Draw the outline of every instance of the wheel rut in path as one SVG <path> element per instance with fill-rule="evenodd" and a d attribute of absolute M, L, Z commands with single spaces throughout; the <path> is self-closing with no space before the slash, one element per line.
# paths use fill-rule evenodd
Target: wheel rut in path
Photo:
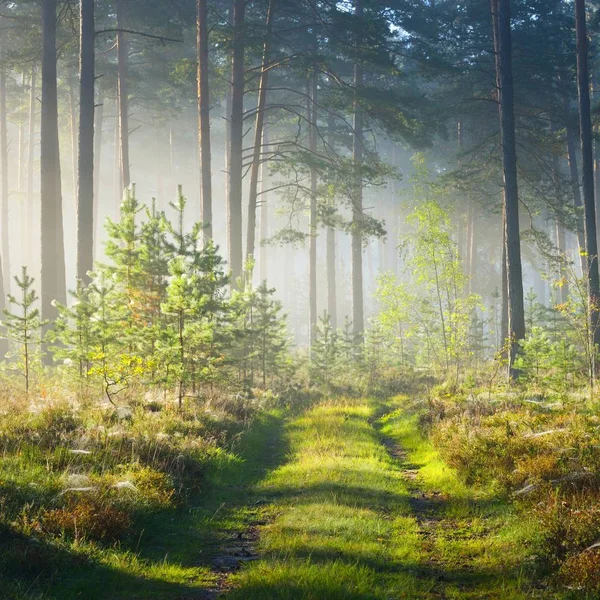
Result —
<path fill-rule="evenodd" d="M 445 577 L 443 561 L 437 556 L 435 544 L 438 529 L 443 526 L 444 520 L 441 514 L 447 499 L 440 491 L 426 492 L 420 487 L 418 481 L 419 468 L 410 462 L 407 451 L 391 438 L 383 437 L 382 442 L 388 453 L 399 465 L 410 496 L 408 501 L 412 513 L 419 527 L 419 534 L 422 540 L 423 547 L 428 557 L 417 574 L 420 578 L 432 582 L 431 597 L 446 598 L 443 588 Z"/>

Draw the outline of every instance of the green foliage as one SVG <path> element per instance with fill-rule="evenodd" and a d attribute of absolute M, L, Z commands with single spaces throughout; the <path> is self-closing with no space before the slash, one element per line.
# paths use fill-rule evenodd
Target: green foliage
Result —
<path fill-rule="evenodd" d="M 330 315 L 326 311 L 319 318 L 316 330 L 315 340 L 310 352 L 310 360 L 311 378 L 324 385 L 328 386 L 335 375 L 340 362 L 342 352 L 340 334 L 332 328 Z"/>
<path fill-rule="evenodd" d="M 55 360 L 62 360 L 64 365 L 69 368 L 74 368 L 80 378 L 87 379 L 93 358 L 95 345 L 99 331 L 98 325 L 93 318 L 95 314 L 96 308 L 90 299 L 91 288 L 85 288 L 79 280 L 76 289 L 70 292 L 72 301 L 69 307 L 56 302 L 55 306 L 58 312 L 58 316 L 47 336 L 48 341 L 55 344 L 49 348 L 53 355 Z"/>
<path fill-rule="evenodd" d="M 253 264 L 248 264 L 243 279 L 243 288 L 233 291 L 231 299 L 234 346 L 234 359 L 238 367 L 238 379 L 246 388 L 254 385 L 257 375 L 265 386 L 269 375 L 273 378 L 283 373 L 286 367 L 285 354 L 288 344 L 287 331 L 280 301 L 274 300 L 275 289 L 268 287 L 265 280 L 255 289 L 252 283 L 252 272 Z"/>
<path fill-rule="evenodd" d="M 573 373 L 581 368 L 580 358 L 574 345 L 564 338 L 552 341 L 547 331 L 543 328 L 534 326 L 530 331 L 527 337 L 520 342 L 521 350 L 515 362 L 515 368 L 519 370 L 522 381 L 534 386 L 544 394 L 550 391 L 565 391 L 569 387 L 573 386 Z"/>
<path fill-rule="evenodd" d="M 122 392 L 137 384 L 160 389 L 165 396 L 174 392 L 181 409 L 185 397 L 214 392 L 214 383 L 246 389 L 258 383 L 265 386 L 284 373 L 287 367 L 287 327 L 280 303 L 273 298 L 275 291 L 263 283 L 254 290 L 249 270 L 242 283 L 242 288 L 228 294 L 229 277 L 218 249 L 211 240 L 204 241 L 202 224 L 186 225 L 186 200 L 180 188 L 177 202 L 171 205 L 177 215 L 173 224 L 154 205 L 149 210 L 137 201 L 134 189 L 128 192 L 121 206 L 121 220 L 108 222 L 107 263 L 98 265 L 87 289 L 79 283 L 68 306 L 57 304 L 58 316 L 49 337 L 54 358 L 92 386 L 101 385 L 105 397 L 112 403 Z M 21 323 L 26 319 L 28 351 L 34 342 L 33 328 L 39 328 L 39 312 L 31 312 L 36 295 L 29 291 L 32 282 L 28 277 L 23 284 L 25 317 L 8 316 L 7 325 L 14 339 L 24 341 Z"/>
<path fill-rule="evenodd" d="M 39 365 L 41 350 L 42 328 L 46 323 L 41 319 L 40 312 L 36 305 L 38 298 L 33 286 L 34 280 L 28 275 L 26 267 L 22 267 L 21 277 L 15 276 L 14 279 L 20 291 L 19 297 L 8 294 L 9 307 L 3 310 L 4 318 L 2 323 L 5 329 L 5 334 L 14 349 L 8 353 L 9 358 L 16 359 L 16 368 L 24 378 L 27 394 L 29 390 L 33 366 Z"/>

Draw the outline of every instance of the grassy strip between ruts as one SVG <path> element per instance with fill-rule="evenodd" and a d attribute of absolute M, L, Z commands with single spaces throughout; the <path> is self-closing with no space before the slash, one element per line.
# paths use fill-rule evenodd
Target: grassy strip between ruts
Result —
<path fill-rule="evenodd" d="M 257 488 L 273 501 L 274 520 L 261 530 L 260 558 L 234 577 L 236 588 L 229 597 L 237 599 L 298 599 L 309 600 L 417 598 L 528 598 L 520 566 L 527 562 L 527 524 L 515 518 L 507 505 L 494 498 L 493 490 L 473 490 L 462 485 L 425 440 L 419 435 L 414 418 L 397 409 L 402 400 L 383 406 L 367 400 L 326 401 L 287 424 L 291 453 L 289 462 L 270 473 Z M 414 501 L 417 493 L 426 497 L 430 491 L 442 499 L 434 508 L 435 515 L 419 514 Z M 405 462 L 395 459 L 387 452 L 384 439 L 393 440 L 407 451 Z M 415 481 L 407 480 L 406 471 L 410 467 L 419 469 Z M 429 520 L 435 520 L 435 525 L 424 530 Z"/>

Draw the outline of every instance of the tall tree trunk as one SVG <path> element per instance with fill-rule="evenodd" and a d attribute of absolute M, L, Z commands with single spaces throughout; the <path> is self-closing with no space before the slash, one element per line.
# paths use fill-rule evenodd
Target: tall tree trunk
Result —
<path fill-rule="evenodd" d="M 353 159 L 356 170 L 352 203 L 352 224 L 351 247 L 352 275 L 352 305 L 353 327 L 357 342 L 361 342 L 364 330 L 362 238 L 363 206 L 362 172 L 363 152 L 363 114 L 358 98 L 363 82 L 363 68 L 358 59 L 354 66 L 354 104 L 353 127 L 354 131 L 353 142 Z M 364 15 L 363 0 L 354 0 L 354 13 L 361 21 L 357 26 L 362 28 L 362 19 Z M 361 44 L 362 35 L 358 34 L 357 47 Z"/>
<path fill-rule="evenodd" d="M 34 175 L 35 147 L 35 130 L 36 108 L 37 99 L 36 96 L 36 69 L 34 65 L 31 72 L 28 128 L 28 137 L 29 141 L 28 146 L 27 169 L 27 208 L 26 212 L 29 231 L 33 230 L 35 220 Z M 31 266 L 33 256 L 31 240 L 34 237 L 30 235 L 30 241 L 27 245 L 27 251 L 25 257 L 26 263 Z"/>
<path fill-rule="evenodd" d="M 559 219 L 555 219 L 555 230 L 557 250 L 561 261 L 558 272 L 559 278 L 559 292 L 557 300 L 561 303 L 567 302 L 569 295 L 569 284 L 565 267 L 566 259 L 566 241 L 565 228 Z"/>
<path fill-rule="evenodd" d="M 309 240 L 309 346 L 313 346 L 316 340 L 317 326 L 317 175 L 315 167 L 311 165 L 310 174 Z M 316 73 L 313 69 L 308 82 L 308 111 L 309 133 L 309 150 L 313 156 L 317 153 L 317 96 L 318 90 Z"/>
<path fill-rule="evenodd" d="M 263 134 L 263 128 L 267 97 L 271 40 L 275 5 L 275 0 L 269 0 L 266 23 L 266 31 L 263 46 L 263 52 L 258 92 L 257 108 L 254 133 L 254 143 L 250 177 L 247 224 L 246 251 L 246 259 L 251 258 L 255 252 L 256 216 L 259 174 L 262 154 Z"/>
<path fill-rule="evenodd" d="M 269 211 L 267 188 L 268 190 L 268 161 L 261 161 L 260 178 L 260 186 L 261 186 L 259 207 L 260 205 L 260 227 L 259 236 L 261 244 L 260 247 L 260 279 L 263 281 L 268 279 L 268 254 L 265 242 L 269 236 L 269 220 L 268 209 Z M 269 140 L 268 129 L 264 125 L 262 140 L 263 146 L 268 152 L 269 144 Z"/>
<path fill-rule="evenodd" d="M 123 188 L 124 190 L 123 180 L 121 150 L 120 120 L 119 113 L 119 108 L 120 104 L 118 96 L 117 98 L 115 108 L 116 119 L 115 117 L 114 142 L 114 174 L 113 181 L 116 206 L 116 211 L 113 213 L 118 216 L 119 212 L 119 208 L 123 198 Z"/>
<path fill-rule="evenodd" d="M 93 212 L 94 234 L 94 259 L 98 257 L 99 241 L 101 227 L 99 215 L 100 213 L 100 185 L 101 163 L 103 136 L 104 114 L 104 99 L 101 97 L 95 109 L 94 140 L 94 162 L 93 185 Z"/>
<path fill-rule="evenodd" d="M 121 185 L 122 189 L 128 188 L 131 182 L 130 171 L 129 142 L 129 102 L 128 79 L 128 47 L 126 39 L 126 34 L 121 30 L 125 28 L 125 0 L 116 0 L 117 14 L 117 43 L 118 65 L 117 71 L 118 83 L 118 112 L 120 139 L 120 159 Z"/>
<path fill-rule="evenodd" d="M 502 243 L 501 286 L 501 313 L 500 336 L 501 347 L 504 358 L 507 353 L 506 343 L 509 338 L 509 310 L 508 285 L 506 241 L 505 211 L 503 206 L 502 219 Z"/>
<path fill-rule="evenodd" d="M 231 271 L 233 285 L 243 272 L 242 213 L 243 128 L 244 92 L 244 59 L 245 51 L 244 28 L 246 0 L 234 0 L 233 15 L 233 43 L 231 95 L 230 138 L 228 169 L 229 188 L 228 193 L 228 232 L 229 264 Z"/>
<path fill-rule="evenodd" d="M 25 164 L 26 148 L 27 144 L 25 136 L 25 121 L 20 118 L 18 129 L 18 151 L 17 188 L 20 193 L 24 191 L 25 185 L 25 175 L 26 169 Z M 22 71 L 20 78 L 20 84 L 21 90 L 25 87 L 25 73 Z"/>
<path fill-rule="evenodd" d="M 80 0 L 80 99 L 78 153 L 77 196 L 77 276 L 80 281 L 87 284 L 89 280 L 87 273 L 93 269 L 94 236 L 94 122 L 95 100 L 95 35 L 94 0 Z"/>
<path fill-rule="evenodd" d="M 561 221 L 564 198 L 563 188 L 561 180 L 560 158 L 558 152 L 554 151 L 552 157 L 552 174 L 555 200 L 557 207 L 554 218 L 555 239 L 559 258 L 559 263 L 557 273 L 559 281 L 558 291 L 555 299 L 557 303 L 564 303 L 568 300 L 569 292 L 569 288 L 566 269 L 567 260 L 565 227 Z M 556 127 L 552 123 L 551 130 L 552 134 L 556 135 Z"/>
<path fill-rule="evenodd" d="M 566 131 L 567 151 L 573 205 L 576 211 L 576 223 L 577 231 L 576 231 L 579 249 L 580 265 L 582 277 L 585 277 L 587 272 L 587 259 L 585 253 L 586 244 L 585 243 L 584 220 L 582 214 L 582 204 L 580 183 L 578 166 L 577 162 L 576 135 L 571 125 L 567 125 Z M 568 103 L 565 103 L 566 110 L 568 111 Z"/>
<path fill-rule="evenodd" d="M 197 60 L 198 64 L 197 77 L 198 125 L 198 136 L 200 171 L 200 186 L 201 220 L 205 226 L 205 238 L 212 239 L 212 186 L 211 163 L 210 114 L 209 86 L 208 33 L 208 21 L 207 0 L 197 0 Z"/>
<path fill-rule="evenodd" d="M 69 77 L 69 113 L 70 121 L 72 172 L 72 190 L 73 198 L 77 199 L 78 187 L 78 138 L 76 109 L 77 103 L 74 77 Z"/>
<path fill-rule="evenodd" d="M 1 231 L 2 241 L 1 245 L 2 263 L 2 270 L 5 276 L 5 289 L 6 293 L 10 293 L 10 250 L 9 237 L 10 233 L 9 220 L 9 193 L 8 170 L 8 154 L 7 121 L 6 84 L 6 69 L 4 65 L 0 65 L 0 194 L 1 216 Z"/>
<path fill-rule="evenodd" d="M 510 13 L 510 0 L 491 0 L 493 17 L 496 23 L 494 29 L 499 107 L 500 139 L 502 150 L 502 162 L 504 182 L 504 195 L 506 260 L 508 291 L 508 307 L 509 349 L 508 358 L 509 378 L 514 379 L 517 375 L 514 364 L 519 348 L 519 342 L 525 337 L 525 327 L 519 221 L 519 200 L 518 193 L 513 84 Z"/>
<path fill-rule="evenodd" d="M 20 254 L 21 263 L 26 264 L 27 249 L 29 242 L 27 231 L 28 224 L 27 221 L 27 199 L 25 195 L 26 185 L 26 176 L 27 170 L 26 163 L 27 149 L 26 126 L 25 120 L 21 118 L 18 129 L 19 135 L 18 177 L 19 205 L 21 253 Z M 25 88 L 26 75 L 23 70 L 20 77 L 21 90 Z"/>
<path fill-rule="evenodd" d="M 326 258 L 327 280 L 327 303 L 331 326 L 337 330 L 337 300 L 336 277 L 336 237 L 335 228 L 330 225 L 327 227 L 326 240 Z M 333 141 L 334 121 L 331 114 L 328 119 L 328 146 L 333 149 L 334 139 Z M 331 207 L 333 210 L 333 200 L 331 200 Z"/>
<path fill-rule="evenodd" d="M 44 0 L 43 9 L 42 99 L 40 158 L 41 164 L 41 297 L 42 319 L 52 319 L 57 315 L 53 304 L 54 299 L 66 304 L 65 260 L 63 230 L 58 121 L 56 37 L 57 0 Z"/>
<path fill-rule="evenodd" d="M 598 267 L 598 248 L 596 232 L 596 223 L 594 189 L 592 130 L 589 85 L 588 52 L 588 44 L 586 28 L 586 19 L 585 0 L 575 0 L 576 37 L 577 41 L 577 71 L 582 169 L 585 244 L 588 266 L 587 274 L 590 327 L 595 355 L 600 343 L 600 330 L 599 326 L 600 308 L 600 281 Z M 591 375 L 594 379 L 597 360 L 595 356 L 593 362 L 594 371 Z"/>

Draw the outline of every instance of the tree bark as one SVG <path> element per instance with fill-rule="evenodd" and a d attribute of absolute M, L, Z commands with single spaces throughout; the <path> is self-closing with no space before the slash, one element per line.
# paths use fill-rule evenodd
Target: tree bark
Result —
<path fill-rule="evenodd" d="M 564 201 L 564 195 L 561 180 L 560 158 L 558 152 L 554 151 L 552 157 L 552 172 L 555 200 L 557 207 L 554 218 L 554 224 L 556 245 L 559 258 L 559 263 L 557 271 L 559 282 L 558 290 L 555 299 L 557 303 L 564 303 L 568 300 L 569 292 L 569 286 L 566 269 L 567 260 L 565 228 L 561 220 L 561 214 Z M 553 123 L 550 130 L 555 136 L 556 128 Z"/>
<path fill-rule="evenodd" d="M 211 163 L 210 114 L 209 79 L 208 40 L 208 22 L 207 0 L 197 0 L 197 60 L 198 64 L 197 77 L 198 125 L 198 136 L 200 171 L 200 186 L 201 220 L 205 227 L 204 231 L 206 239 L 212 239 L 212 186 Z"/>
<path fill-rule="evenodd" d="M 131 182 L 130 171 L 129 142 L 129 102 L 128 79 L 128 47 L 126 38 L 126 34 L 122 31 L 125 27 L 125 0 L 117 0 L 116 4 L 117 10 L 117 26 L 118 30 L 117 35 L 118 71 L 117 75 L 118 79 L 118 102 L 119 108 L 118 112 L 120 143 L 120 158 L 121 186 L 122 190 L 128 188 Z"/>
<path fill-rule="evenodd" d="M 234 0 L 233 13 L 233 43 L 231 101 L 229 163 L 228 178 L 229 182 L 228 197 L 228 237 L 229 261 L 233 285 L 242 274 L 243 268 L 242 219 L 243 124 L 244 96 L 244 63 L 245 47 L 244 32 L 245 10 L 246 0 Z"/>
<path fill-rule="evenodd" d="M 100 211 L 100 181 L 104 118 L 104 101 L 101 97 L 98 104 L 95 108 L 94 141 L 94 161 L 93 184 L 93 212 L 94 234 L 94 260 L 98 255 L 99 241 L 101 226 L 99 217 Z"/>
<path fill-rule="evenodd" d="M 509 377 L 514 380 L 518 374 L 513 366 L 519 349 L 519 341 L 525 337 L 525 327 L 519 221 L 519 201 L 518 192 L 513 83 L 510 13 L 510 0 L 491 0 L 493 17 L 496 23 L 494 29 L 499 107 L 500 135 L 504 184 L 505 236 L 508 295 L 508 328 L 509 344 L 508 361 Z"/>
<path fill-rule="evenodd" d="M 76 199 L 78 191 L 78 137 L 76 109 L 77 103 L 74 78 L 71 76 L 69 79 L 69 109 L 70 125 L 71 141 L 72 189 L 73 198 Z"/>
<path fill-rule="evenodd" d="M 56 310 L 53 305 L 54 300 L 66 303 L 65 263 L 62 212 L 62 199 L 60 166 L 57 89 L 56 21 L 57 0 L 44 0 L 43 9 L 42 99 L 41 136 L 40 151 L 41 173 L 41 306 L 43 319 L 52 319 L 56 317 Z"/>
<path fill-rule="evenodd" d="M 505 212 L 503 206 L 502 221 L 502 243 L 501 286 L 501 313 L 500 336 L 500 348 L 504 357 L 506 357 L 507 353 L 506 343 L 509 338 L 509 309 L 508 286 L 506 240 Z"/>
<path fill-rule="evenodd" d="M 336 237 L 335 228 L 331 225 L 327 227 L 326 240 L 326 259 L 327 281 L 327 303 L 331 326 L 337 330 L 337 312 L 336 267 Z M 333 136 L 334 122 L 331 115 L 328 120 L 328 146 L 333 149 Z"/>
<path fill-rule="evenodd" d="M 20 119 L 18 130 L 19 141 L 18 170 L 17 186 L 20 193 L 24 191 L 26 183 L 25 179 L 26 169 L 25 165 L 27 160 L 25 160 L 27 143 L 25 136 L 25 123 L 24 119 Z M 21 89 L 23 89 L 25 82 L 25 73 L 22 71 L 20 78 Z M 24 218 L 21 222 L 24 223 Z"/>
<path fill-rule="evenodd" d="M 363 158 L 363 112 L 357 97 L 363 84 L 363 67 L 357 59 L 354 66 L 354 89 L 353 127 L 354 131 L 353 142 L 353 159 L 356 171 L 353 193 L 352 208 L 351 258 L 352 264 L 352 304 L 353 328 L 357 342 L 361 343 L 364 330 L 362 237 L 363 205 L 362 175 L 361 170 Z M 355 16 L 362 20 L 364 13 L 363 0 L 355 0 L 354 5 Z M 362 36 L 359 33 L 356 46 L 360 46 Z M 362 23 L 357 26 L 361 27 Z"/>
<path fill-rule="evenodd" d="M 260 184 L 261 188 L 259 205 L 260 207 L 260 225 L 259 238 L 261 243 L 260 248 L 260 278 L 263 282 L 268 279 L 268 255 L 265 243 L 269 236 L 269 220 L 268 209 L 269 211 L 267 188 L 268 190 L 268 161 L 262 161 L 260 172 Z M 268 128 L 263 125 L 263 131 L 262 142 L 264 147 L 268 150 L 269 142 Z"/>
<path fill-rule="evenodd" d="M 34 191 L 34 172 L 35 150 L 35 138 L 36 100 L 36 69 L 34 65 L 31 72 L 29 107 L 28 132 L 29 144 L 28 142 L 27 173 L 27 208 L 26 212 L 29 231 L 32 232 L 34 225 L 35 204 Z M 28 265 L 31 265 L 33 255 L 32 248 L 32 244 L 28 243 L 25 258 Z"/>
<path fill-rule="evenodd" d="M 587 272 L 587 259 L 585 255 L 585 245 L 584 220 L 582 214 L 582 204 L 580 183 L 578 166 L 577 161 L 576 136 L 571 126 L 567 125 L 566 132 L 567 152 L 573 205 L 576 211 L 576 218 L 577 236 L 579 251 L 580 265 L 582 277 L 585 277 Z M 565 103 L 566 109 L 568 112 L 568 103 Z"/>
<path fill-rule="evenodd" d="M 114 197 L 116 205 L 116 210 L 113 211 L 115 216 L 119 216 L 120 205 L 123 198 L 123 180 L 121 152 L 121 144 L 120 125 L 119 108 L 120 104 L 117 90 L 117 97 L 115 107 L 115 112 L 116 116 L 115 121 L 114 138 L 114 176 L 113 180 L 114 188 Z"/>
<path fill-rule="evenodd" d="M 88 272 L 93 271 L 94 233 L 94 122 L 95 100 L 95 35 L 94 0 L 80 0 L 80 70 L 79 74 L 80 84 L 80 100 L 78 150 L 77 199 L 77 278 L 85 284 L 89 283 Z"/>
<path fill-rule="evenodd" d="M 255 250 L 256 217 L 259 173 L 261 162 L 263 138 L 263 129 L 267 97 L 271 40 L 275 7 L 275 0 L 269 0 L 266 22 L 266 31 L 263 46 L 263 52 L 259 84 L 256 117 L 255 121 L 253 153 L 250 176 L 246 246 L 246 259 L 253 257 Z"/>
<path fill-rule="evenodd" d="M 309 346 L 311 347 L 315 344 L 317 329 L 317 176 L 316 169 L 311 165 L 310 174 L 310 195 L 309 218 Z M 318 89 L 316 72 L 313 71 L 309 76 L 308 87 L 308 96 L 309 150 L 313 156 L 317 153 L 317 97 Z"/>
<path fill-rule="evenodd" d="M 2 270 L 6 277 L 5 286 L 6 293 L 10 293 L 10 247 L 9 238 L 10 234 L 9 217 L 9 193 L 8 170 L 8 154 L 7 121 L 6 84 L 6 71 L 4 65 L 0 65 L 0 194 L 1 216 L 1 228 L 2 242 L 1 247 L 2 261 Z"/>
<path fill-rule="evenodd" d="M 590 327 L 595 354 L 600 344 L 600 330 L 599 326 L 600 308 L 600 281 L 598 267 L 598 249 L 596 231 L 593 161 L 592 130 L 589 83 L 588 52 L 588 42 L 587 38 L 585 0 L 575 0 L 576 37 L 577 41 L 577 74 L 582 164 L 583 199 L 584 209 L 584 229 L 588 269 L 586 274 L 588 285 L 588 303 Z M 595 374 L 597 359 L 593 357 L 594 372 L 590 375 L 595 378 Z"/>

